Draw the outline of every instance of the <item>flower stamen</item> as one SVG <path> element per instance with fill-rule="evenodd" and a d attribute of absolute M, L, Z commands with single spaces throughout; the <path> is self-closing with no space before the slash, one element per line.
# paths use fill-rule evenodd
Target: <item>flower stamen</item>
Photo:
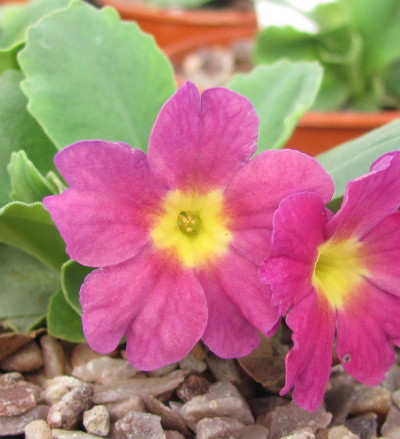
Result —
<path fill-rule="evenodd" d="M 187 211 L 183 211 L 179 213 L 177 220 L 177 225 L 180 231 L 181 231 L 185 234 L 193 237 L 197 236 L 200 230 L 201 226 L 201 221 L 200 217 L 197 212 Z"/>

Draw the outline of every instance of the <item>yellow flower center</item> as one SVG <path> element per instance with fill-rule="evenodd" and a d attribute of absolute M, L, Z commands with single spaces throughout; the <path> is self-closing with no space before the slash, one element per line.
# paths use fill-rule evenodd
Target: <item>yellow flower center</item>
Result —
<path fill-rule="evenodd" d="M 164 211 L 161 215 L 151 231 L 151 235 L 154 244 L 157 248 L 170 250 L 174 252 L 184 266 L 193 267 L 202 265 L 225 253 L 232 236 L 228 228 L 229 218 L 224 207 L 223 196 L 221 192 L 217 190 L 211 191 L 205 194 L 200 194 L 196 192 L 184 192 L 177 189 L 168 193 L 163 206 Z"/>
<path fill-rule="evenodd" d="M 368 275 L 368 271 L 363 259 L 363 243 L 353 238 L 341 242 L 330 240 L 322 244 L 318 248 L 318 257 L 314 267 L 314 272 L 312 278 L 313 285 L 319 293 L 324 295 L 332 306 L 338 309 L 342 308 L 346 302 L 357 289 L 364 276 Z"/>

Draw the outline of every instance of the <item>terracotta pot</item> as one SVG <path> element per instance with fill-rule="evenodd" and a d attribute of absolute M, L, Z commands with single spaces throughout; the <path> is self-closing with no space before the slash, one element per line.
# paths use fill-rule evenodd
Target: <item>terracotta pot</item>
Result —
<path fill-rule="evenodd" d="M 229 10 L 168 10 L 149 8 L 142 5 L 137 5 L 127 0 L 97 0 L 98 4 L 113 6 L 119 13 L 123 19 L 136 21 L 142 30 L 153 35 L 161 48 L 169 55 L 178 53 L 183 54 L 198 48 L 216 44 L 227 45 L 237 39 L 253 37 L 257 31 L 257 21 L 255 12 L 241 12 Z"/>
<path fill-rule="evenodd" d="M 355 138 L 400 117 L 400 111 L 383 111 L 378 113 L 363 113 L 351 112 L 323 113 L 311 112 L 304 115 L 292 136 L 287 143 L 285 147 L 296 149 L 304 152 L 310 155 L 316 155 L 342 143 Z"/>

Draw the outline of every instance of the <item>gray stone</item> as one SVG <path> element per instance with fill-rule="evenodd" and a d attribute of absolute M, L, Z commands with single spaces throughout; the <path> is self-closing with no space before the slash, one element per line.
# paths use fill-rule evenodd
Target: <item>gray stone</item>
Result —
<path fill-rule="evenodd" d="M 16 435 L 24 433 L 24 429 L 28 424 L 37 419 L 45 419 L 49 410 L 48 406 L 41 405 L 37 405 L 37 406 L 20 415 L 16 416 L 6 417 L 0 417 L 0 436 L 9 436 Z"/>
<path fill-rule="evenodd" d="M 96 358 L 100 358 L 104 356 L 104 354 L 97 353 L 90 348 L 87 343 L 82 343 L 77 345 L 76 345 L 72 351 L 71 356 L 71 364 L 72 368 L 85 364 L 90 361 Z"/>
<path fill-rule="evenodd" d="M 381 428 L 381 435 L 391 439 L 400 439 L 400 411 L 396 406 L 392 405 L 389 410 L 388 414 L 384 423 Z"/>
<path fill-rule="evenodd" d="M 83 416 L 83 424 L 87 432 L 93 434 L 100 436 L 105 437 L 109 434 L 110 428 L 110 415 L 108 410 L 105 406 L 101 405 L 97 405 L 88 410 L 84 411 Z"/>
<path fill-rule="evenodd" d="M 289 400 L 276 396 L 271 396 L 269 397 L 263 397 L 250 399 L 248 402 L 251 410 L 255 417 L 261 415 L 265 416 L 269 412 L 279 406 L 289 404 Z"/>
<path fill-rule="evenodd" d="M 25 439 L 52 439 L 52 434 L 50 426 L 48 425 L 46 421 L 41 419 L 38 419 L 33 421 L 26 425 L 25 430 Z"/>
<path fill-rule="evenodd" d="M 135 395 L 137 396 L 149 394 L 156 396 L 168 391 L 175 390 L 183 381 L 185 377 L 185 372 L 180 370 L 176 370 L 165 376 L 150 378 L 133 378 L 108 384 L 95 384 L 94 389 L 95 391 L 93 401 L 97 404 L 103 404 L 119 402 L 127 399 Z"/>
<path fill-rule="evenodd" d="M 377 419 L 377 415 L 374 413 L 368 413 L 349 419 L 345 422 L 345 426 L 351 430 L 352 432 L 360 437 L 360 439 L 369 439 L 377 437 L 377 430 L 378 426 Z"/>
<path fill-rule="evenodd" d="M 84 364 L 74 367 L 72 371 L 72 375 L 85 381 L 101 383 L 110 383 L 127 379 L 134 377 L 138 371 L 127 361 L 128 360 L 111 358 L 106 356 L 102 356 L 91 360 Z"/>
<path fill-rule="evenodd" d="M 288 404 L 277 407 L 264 417 L 259 416 L 256 421 L 259 423 L 263 423 L 269 430 L 269 439 L 277 439 L 289 435 L 298 430 L 309 428 L 311 432 L 315 433 L 318 429 L 327 427 L 330 422 L 332 417 L 331 413 L 327 412 L 322 408 L 314 412 L 309 412 L 299 407 L 293 401 Z"/>
<path fill-rule="evenodd" d="M 66 394 L 83 383 L 82 381 L 74 377 L 69 376 L 65 375 L 62 375 L 46 380 L 43 385 L 44 389 L 40 399 L 50 405 L 54 404 L 60 401 L 65 394 Z"/>
<path fill-rule="evenodd" d="M 381 385 L 387 389 L 391 392 L 393 392 L 400 389 L 400 365 L 395 363 L 390 369 L 387 373 L 385 379 L 382 383 Z"/>
<path fill-rule="evenodd" d="M 80 420 L 83 412 L 92 406 L 93 388 L 91 384 L 83 384 L 69 391 L 58 403 L 52 405 L 48 414 L 47 421 L 52 428 L 72 429 Z"/>
<path fill-rule="evenodd" d="M 122 418 L 115 423 L 114 435 L 115 439 L 166 439 L 166 437 L 161 426 L 160 417 L 150 414 L 138 412 L 129 412 Z"/>
<path fill-rule="evenodd" d="M 233 438 L 238 439 L 245 425 L 241 422 L 235 419 L 219 417 L 212 418 L 205 418 L 199 421 L 196 426 L 196 439 L 209 439 L 228 438 Z"/>
<path fill-rule="evenodd" d="M 24 381 L 19 381 L 19 382 L 12 384 L 0 386 L 0 416 L 15 416 L 23 413 L 36 406 L 42 390 L 37 386 L 31 383 Z"/>
<path fill-rule="evenodd" d="M 215 417 L 227 417 L 239 420 L 245 424 L 250 424 L 254 422 L 253 416 L 247 403 L 238 391 L 234 385 L 228 382 L 218 382 L 211 385 L 208 393 L 203 395 L 197 396 L 193 398 L 182 406 L 180 412 L 190 428 L 195 429 L 197 422 L 204 418 Z"/>
<path fill-rule="evenodd" d="M 13 353 L 4 358 L 0 362 L 0 368 L 6 371 L 10 371 L 27 372 L 34 371 L 38 369 L 43 365 L 43 361 L 42 354 L 39 347 L 35 341 L 31 341 Z"/>
<path fill-rule="evenodd" d="M 315 435 L 310 428 L 304 428 L 306 429 L 301 429 L 292 433 L 292 434 L 285 436 L 281 439 L 285 438 L 286 439 L 315 439 Z"/>
<path fill-rule="evenodd" d="M 182 370 L 186 370 L 189 372 L 203 373 L 207 368 L 207 364 L 202 360 L 197 359 L 195 355 L 191 353 L 188 355 L 179 362 L 179 365 Z"/>
<path fill-rule="evenodd" d="M 325 395 L 325 400 L 326 410 L 332 413 L 332 417 L 331 426 L 340 425 L 344 424 L 352 408 L 357 397 L 357 390 L 360 384 L 340 367 L 338 372 L 333 373 L 329 382 L 330 388 Z"/>
<path fill-rule="evenodd" d="M 208 392 L 211 384 L 207 379 L 197 375 L 190 375 L 185 378 L 184 382 L 179 385 L 176 391 L 176 393 L 180 400 L 184 402 L 187 402 L 195 396 L 202 395 Z"/>
<path fill-rule="evenodd" d="M 52 378 L 56 376 L 63 375 L 65 371 L 65 354 L 63 349 L 60 343 L 53 337 L 49 335 L 45 335 L 41 337 L 40 342 L 42 350 L 44 370 L 45 374 L 48 378 Z"/>
<path fill-rule="evenodd" d="M 391 403 L 391 394 L 389 390 L 383 387 L 379 386 L 371 387 L 363 386 L 359 386 L 356 395 L 350 414 L 352 415 L 365 414 L 363 413 L 373 412 L 383 417 L 388 413 Z"/>
<path fill-rule="evenodd" d="M 9 373 L 1 374 L 0 377 L 0 384 L 1 386 L 6 385 L 10 385 L 24 380 L 24 376 L 19 372 L 7 372 Z"/>
<path fill-rule="evenodd" d="M 178 367 L 178 363 L 174 363 L 165 366 L 158 369 L 147 372 L 147 376 L 154 377 L 159 377 L 164 376 L 171 373 L 173 371 Z"/>
<path fill-rule="evenodd" d="M 185 436 L 184 436 L 180 433 L 176 431 L 168 430 L 167 430 L 163 433 L 165 433 L 166 439 L 185 439 Z"/>
<path fill-rule="evenodd" d="M 130 398 L 120 402 L 116 403 L 106 404 L 108 410 L 110 415 L 111 421 L 115 421 L 121 418 L 131 411 L 141 412 L 145 412 L 145 407 L 141 397 L 135 395 Z"/>
<path fill-rule="evenodd" d="M 150 413 L 160 416 L 161 420 L 161 424 L 164 429 L 173 430 L 177 430 L 185 435 L 189 435 L 190 433 L 183 418 L 179 412 L 168 407 L 154 397 L 150 395 L 144 395 L 142 398 L 145 405 L 146 410 Z"/>
<path fill-rule="evenodd" d="M 328 432 L 328 439 L 358 439 L 359 437 L 360 436 L 356 435 L 343 425 L 339 425 L 341 426 L 336 426 L 329 429 Z"/>
<path fill-rule="evenodd" d="M 55 439 L 105 439 L 100 436 L 95 435 L 76 430 L 76 431 L 60 429 L 52 429 L 52 438 Z"/>
<path fill-rule="evenodd" d="M 253 425 L 248 425 L 244 427 L 240 436 L 239 435 L 239 439 L 267 439 L 269 431 L 265 426 L 257 424 L 251 424 Z"/>
<path fill-rule="evenodd" d="M 398 409 L 400 409 L 400 390 L 397 390 L 391 394 L 393 403 L 397 406 Z"/>

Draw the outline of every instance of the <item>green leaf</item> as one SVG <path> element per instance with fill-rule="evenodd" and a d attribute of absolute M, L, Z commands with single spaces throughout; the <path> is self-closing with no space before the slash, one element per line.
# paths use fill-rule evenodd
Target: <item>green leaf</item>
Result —
<path fill-rule="evenodd" d="M 251 73 L 236 75 L 227 87 L 247 97 L 253 103 L 260 118 L 259 137 L 259 152 L 263 150 L 283 147 L 285 143 L 292 133 L 299 119 L 313 104 L 321 82 L 322 70 L 318 63 L 291 63 L 287 61 L 282 61 L 270 66 L 258 66 Z"/>
<path fill-rule="evenodd" d="M 9 49 L 0 49 L 0 75 L 4 73 L 5 71 L 10 70 L 16 70 L 16 71 L 20 70 L 19 65 L 17 61 L 17 55 L 23 44 L 19 45 L 16 45 Z"/>
<path fill-rule="evenodd" d="M 116 12 L 111 7 L 98 10 L 83 2 L 72 2 L 68 9 L 56 12 L 29 29 L 25 49 L 21 51 L 18 58 L 26 78 L 21 87 L 29 99 L 29 110 L 41 124 L 49 136 L 59 148 L 83 139 L 98 138 L 111 141 L 121 141 L 145 150 L 151 128 L 162 105 L 175 90 L 174 76 L 171 64 L 156 45 L 153 38 L 141 32 L 135 23 L 121 22 Z"/>
<path fill-rule="evenodd" d="M 65 245 L 50 217 L 50 215 L 41 203 L 27 204 L 17 202 L 13 202 L 0 209 L 0 242 L 10 245 L 26 252 L 35 257 L 49 267 L 57 271 L 60 270 L 61 266 L 68 258 L 65 252 Z"/>
<path fill-rule="evenodd" d="M 41 128 L 29 113 L 26 108 L 27 104 L 27 100 L 19 88 L 19 84 L 23 76 L 20 72 L 12 71 L 7 71 L 0 78 L 0 186 L 0 206 L 10 201 L 9 195 L 11 188 L 6 168 L 12 152 L 24 149 L 40 172 L 45 173 L 53 168 L 53 157 L 56 149 L 43 132 Z"/>
<path fill-rule="evenodd" d="M 4 324 L 12 329 L 24 332 L 29 330 L 39 320 L 46 314 L 49 298 L 59 286 L 59 276 L 52 270 L 46 267 L 36 259 L 21 251 L 0 243 L 0 280 L 1 284 L 0 293 L 0 320 L 4 319 Z"/>
<path fill-rule="evenodd" d="M 368 172 L 371 165 L 374 161 L 387 152 L 398 150 L 400 143 L 400 120 L 396 120 L 390 123 L 372 131 L 354 140 L 345 143 L 331 150 L 316 157 L 317 159 L 331 175 L 335 183 L 335 192 L 333 197 L 333 201 L 338 200 L 343 196 L 347 182 Z"/>
<path fill-rule="evenodd" d="M 58 193 L 58 187 L 50 180 L 45 178 L 28 158 L 25 151 L 20 151 L 11 153 L 11 160 L 7 169 L 10 176 L 12 191 L 10 195 L 11 199 L 15 201 L 19 201 L 27 203 L 33 203 L 41 200 L 46 196 Z"/>
<path fill-rule="evenodd" d="M 372 72 L 379 73 L 390 65 L 394 61 L 400 57 L 400 2 L 397 0 L 386 0 L 381 2 L 368 0 L 341 0 L 350 9 L 353 25 L 360 34 L 364 42 L 364 56 L 365 58 L 363 67 L 368 75 Z"/>
<path fill-rule="evenodd" d="M 57 338 L 75 343 L 80 343 L 85 341 L 82 328 L 80 316 L 69 305 L 66 301 L 64 295 L 60 289 L 51 297 L 49 305 L 47 321 L 47 327 L 49 334 Z"/>
<path fill-rule="evenodd" d="M 83 266 L 74 261 L 70 260 L 63 264 L 61 271 L 61 283 L 63 292 L 66 300 L 73 309 L 80 315 L 81 313 L 81 308 L 79 300 L 79 294 L 80 288 L 85 278 L 94 268 Z"/>
<path fill-rule="evenodd" d="M 28 27 L 36 22 L 45 15 L 57 9 L 68 6 L 69 0 L 31 0 L 25 5 L 17 7 L 13 6 L 6 8 L 8 9 L 0 14 L 0 49 L 7 49 L 25 41 L 25 33 Z"/>

